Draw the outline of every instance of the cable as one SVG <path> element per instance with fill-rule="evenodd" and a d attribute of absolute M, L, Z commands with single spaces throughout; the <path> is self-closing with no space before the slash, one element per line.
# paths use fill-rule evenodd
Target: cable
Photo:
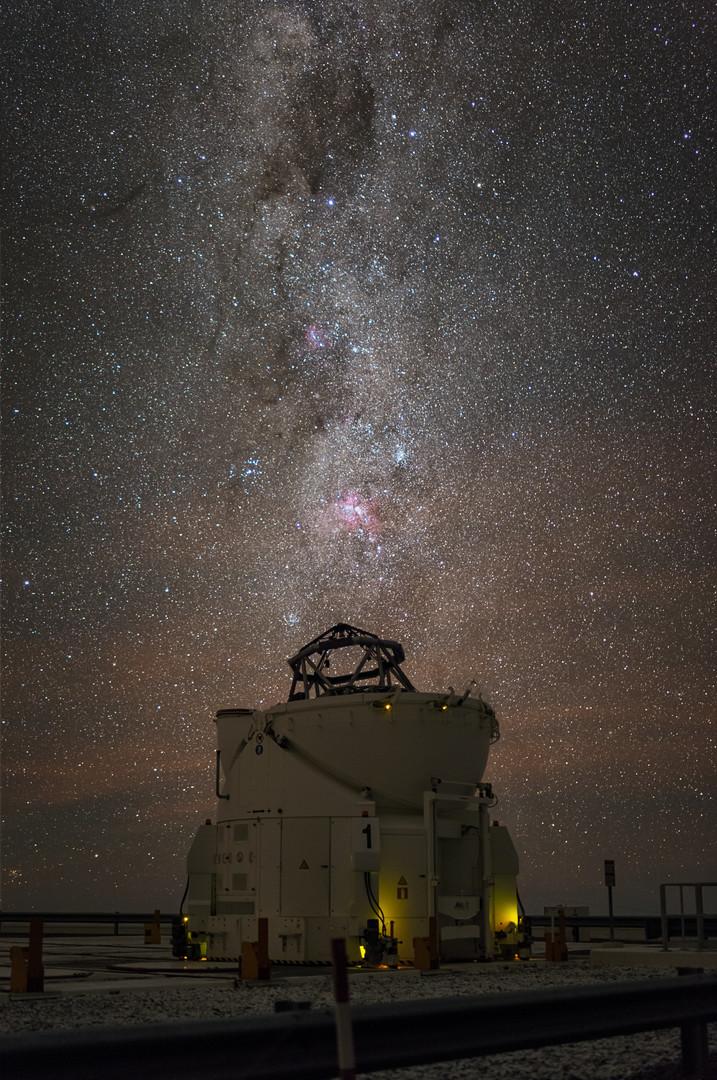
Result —
<path fill-rule="evenodd" d="M 364 872 L 364 881 L 367 895 L 371 909 L 378 918 L 382 926 L 382 933 L 386 936 L 386 922 L 385 915 L 378 901 L 373 892 L 370 876 L 370 872 Z"/>
<path fill-rule="evenodd" d="M 386 924 L 385 915 L 373 891 L 370 876 L 370 872 L 365 872 L 364 879 L 367 895 L 371 909 L 378 918 L 382 926 L 382 933 L 386 935 Z"/>
<path fill-rule="evenodd" d="M 189 876 L 188 876 L 185 888 L 179 907 L 179 916 L 183 918 L 183 907 L 188 894 L 190 881 Z"/>
<path fill-rule="evenodd" d="M 368 885 L 372 900 L 380 914 L 381 920 L 385 927 L 385 916 L 377 897 L 373 890 L 370 872 L 367 875 L 368 881 Z"/>
<path fill-rule="evenodd" d="M 364 881 L 365 889 L 369 905 L 374 915 L 380 920 L 380 913 L 376 908 L 370 884 L 370 877 L 368 872 L 364 872 Z"/>

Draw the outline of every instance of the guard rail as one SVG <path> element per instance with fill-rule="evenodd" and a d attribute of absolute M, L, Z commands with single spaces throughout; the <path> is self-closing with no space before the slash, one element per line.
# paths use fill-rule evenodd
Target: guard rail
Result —
<path fill-rule="evenodd" d="M 698 1077 L 707 1074 L 707 1022 L 717 1019 L 717 977 L 698 975 L 552 990 L 403 1002 L 354 1008 L 352 1012 L 358 1073 L 487 1055 L 675 1027 L 681 1027 L 684 1075 Z M 336 1036 L 332 1010 L 321 1009 L 247 1019 L 189 1022 L 133 1028 L 36 1033 L 0 1038 L 0 1057 L 8 1077 L 20 1080 L 123 1080 L 131 1075 L 136 1080 L 159 1076 L 171 1080 L 311 1080 L 336 1076 Z"/>

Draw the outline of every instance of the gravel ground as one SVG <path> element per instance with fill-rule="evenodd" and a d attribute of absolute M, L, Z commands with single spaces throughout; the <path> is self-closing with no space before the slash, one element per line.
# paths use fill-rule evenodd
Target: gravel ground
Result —
<path fill-rule="evenodd" d="M 5 997 L 0 1012 L 0 1031 L 8 1033 L 101 1026 L 132 1025 L 181 1020 L 240 1017 L 271 1012 L 276 999 L 311 1000 L 313 1007 L 332 1006 L 331 977 L 323 974 L 299 979 L 281 980 L 269 985 L 185 986 L 179 979 L 168 980 L 166 989 L 140 989 L 94 992 L 49 994 L 39 999 Z M 501 1080 L 668 1080 L 681 1075 L 674 1067 L 680 1056 L 679 1031 L 672 1030 L 492 1056 L 400 1070 L 388 1070 L 371 1074 L 374 1080 L 405 1080 L 408 1076 L 430 1080 L 459 1080 L 481 1076 Z M 409 974 L 364 975 L 351 977 L 351 1001 L 362 1004 L 570 986 L 672 976 L 673 970 L 592 967 L 585 961 L 572 961 L 568 967 L 540 963 L 497 965 L 457 972 L 445 971 L 426 977 Z M 717 1050 L 717 1031 L 711 1031 L 711 1047 Z"/>

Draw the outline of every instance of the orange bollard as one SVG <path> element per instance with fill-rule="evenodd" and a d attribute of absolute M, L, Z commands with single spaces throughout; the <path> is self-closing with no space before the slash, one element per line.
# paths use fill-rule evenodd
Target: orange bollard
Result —
<path fill-rule="evenodd" d="M 155 909 L 153 915 L 153 920 L 144 924 L 144 944 L 161 945 L 161 934 L 160 913 L 160 909 Z"/>
<path fill-rule="evenodd" d="M 242 945 L 240 975 L 242 980 L 251 981 L 264 981 L 270 979 L 270 962 L 268 952 L 268 918 L 258 918 L 258 942 L 243 941 Z"/>
<path fill-rule="evenodd" d="M 558 931 L 554 933 L 546 931 L 544 936 L 545 942 L 545 960 L 548 962 L 562 962 L 568 960 L 568 951 L 564 936 Z"/>
<path fill-rule="evenodd" d="M 10 993 L 26 993 L 28 988 L 27 969 L 28 965 L 27 960 L 28 949 L 21 946 L 10 946 L 10 962 L 11 966 L 10 983 Z"/>
<path fill-rule="evenodd" d="M 243 941 L 241 947 L 240 976 L 243 981 L 257 981 L 259 976 L 258 942 Z"/>
<path fill-rule="evenodd" d="M 30 922 L 29 941 L 29 947 L 15 946 L 10 947 L 10 993 L 42 993 L 44 989 L 44 968 L 42 960 L 43 928 L 43 921 L 38 918 L 32 918 Z"/>
<path fill-rule="evenodd" d="M 414 956 L 414 967 L 422 971 L 437 970 L 439 966 L 438 933 L 437 920 L 434 916 L 429 921 L 429 936 L 413 938 Z"/>
<path fill-rule="evenodd" d="M 431 960 L 430 943 L 429 938 L 413 937 L 414 961 L 415 968 L 421 971 L 431 970 Z"/>

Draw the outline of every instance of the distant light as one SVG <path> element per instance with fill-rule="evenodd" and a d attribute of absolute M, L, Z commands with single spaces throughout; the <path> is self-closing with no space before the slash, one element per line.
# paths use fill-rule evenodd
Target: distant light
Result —
<path fill-rule="evenodd" d="M 361 959 L 364 959 L 366 955 L 366 948 L 363 944 L 359 945 L 359 951 Z"/>

